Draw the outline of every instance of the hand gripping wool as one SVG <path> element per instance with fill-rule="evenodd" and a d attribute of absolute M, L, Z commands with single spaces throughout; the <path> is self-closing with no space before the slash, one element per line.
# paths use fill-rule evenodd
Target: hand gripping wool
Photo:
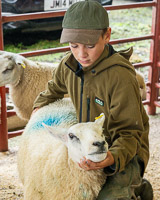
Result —
<path fill-rule="evenodd" d="M 24 186 L 24 200 L 32 200 L 30 199 L 38 200 L 92 200 L 96 199 L 98 194 L 106 180 L 106 175 L 103 171 L 103 169 L 97 170 L 86 171 L 79 167 L 78 162 L 85 157 L 93 161 L 98 162 L 103 160 L 107 157 L 108 145 L 105 141 L 103 134 L 103 125 L 105 117 L 104 114 L 93 122 L 81 123 L 77 123 L 75 111 L 70 101 L 66 98 L 48 105 L 38 110 L 31 118 L 28 123 L 22 136 L 22 140 L 19 148 L 18 157 L 18 169 L 20 178 Z M 102 145 L 95 145 L 96 142 Z"/>

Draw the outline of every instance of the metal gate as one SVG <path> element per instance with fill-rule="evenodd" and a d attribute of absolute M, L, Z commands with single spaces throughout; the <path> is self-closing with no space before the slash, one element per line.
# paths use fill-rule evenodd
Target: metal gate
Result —
<path fill-rule="evenodd" d="M 150 66 L 148 80 L 147 85 L 149 89 L 147 95 L 147 99 L 142 103 L 147 106 L 148 114 L 152 115 L 156 115 L 156 107 L 160 107 L 160 98 L 158 95 L 158 89 L 160 89 L 160 82 L 159 78 L 160 68 L 160 0 L 155 0 L 151 2 L 139 3 L 111 6 L 105 6 L 105 10 L 113 10 L 126 9 L 146 7 L 152 7 L 152 27 L 151 34 L 146 36 L 137 37 L 120 39 L 111 41 L 110 44 L 116 44 L 137 41 L 146 40 L 151 39 L 150 60 L 145 62 L 134 64 L 135 68 L 145 67 L 146 66 Z M 8 132 L 7 125 L 7 116 L 10 116 L 14 114 L 14 112 L 7 112 L 6 107 L 6 100 L 5 96 L 7 88 L 3 87 L 0 87 L 0 151 L 8 151 L 8 139 L 12 137 L 22 134 L 23 130 L 12 132 Z M 55 17 L 62 16 L 65 14 L 65 11 L 57 12 L 58 11 L 50 12 L 42 12 L 31 14 L 22 14 L 10 16 L 2 16 L 1 11 L 1 0 L 0 1 L 0 50 L 3 50 L 4 47 L 3 42 L 3 31 L 2 24 L 8 22 L 13 21 L 17 21 L 35 19 Z M 68 51 L 70 47 L 62 47 L 58 48 L 54 48 L 42 50 L 31 52 L 21 53 L 22 56 L 28 57 L 53 53 Z"/>

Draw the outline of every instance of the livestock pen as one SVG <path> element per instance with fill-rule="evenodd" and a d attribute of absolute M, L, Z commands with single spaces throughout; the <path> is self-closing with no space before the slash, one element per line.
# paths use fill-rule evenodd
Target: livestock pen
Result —
<path fill-rule="evenodd" d="M 109 43 L 113 45 L 117 44 L 136 41 L 147 40 L 151 40 L 150 56 L 150 60 L 147 62 L 138 63 L 134 64 L 134 67 L 137 68 L 148 66 L 150 66 L 149 71 L 148 81 L 146 84 L 148 88 L 147 95 L 147 99 L 142 103 L 147 106 L 148 114 L 152 115 L 156 115 L 156 107 L 160 107 L 160 103 L 159 102 L 160 98 L 158 96 L 158 88 L 160 88 L 159 72 L 160 64 L 160 50 L 159 52 L 160 46 L 160 0 L 155 0 L 152 2 L 139 3 L 122 5 L 108 6 L 105 7 L 106 10 L 113 10 L 126 9 L 146 7 L 152 7 L 153 12 L 152 17 L 152 27 L 151 34 L 143 36 L 131 38 L 122 38 L 117 40 L 113 40 Z M 23 131 L 7 132 L 7 117 L 14 115 L 14 111 L 7 112 L 6 107 L 6 101 L 5 94 L 7 89 L 4 87 L 0 87 L 0 95 L 1 103 L 0 101 L 1 107 L 0 105 L 1 110 L 0 115 L 0 151 L 8 151 L 8 139 L 18 135 L 22 134 Z M 1 7 L 1 0 L 0 2 L 0 49 L 2 50 L 4 49 L 3 40 L 3 24 L 12 21 L 17 21 L 35 19 L 55 17 L 62 16 L 65 14 L 65 11 L 44 12 L 29 14 L 23 14 L 8 16 L 2 16 Z M 63 47 L 39 50 L 38 51 L 21 53 L 21 55 L 28 57 L 53 53 L 62 52 L 69 50 L 68 46 Z"/>
<path fill-rule="evenodd" d="M 146 170 L 145 177 L 152 183 L 154 191 L 154 200 L 160 199 L 160 174 L 159 163 L 160 155 L 159 157 L 160 148 L 159 144 L 160 132 L 158 127 L 160 122 L 159 118 L 155 115 L 158 107 L 160 107 L 160 99 L 158 96 L 158 90 L 160 87 L 160 81 L 158 76 L 160 67 L 160 0 L 155 0 L 151 2 L 114 6 L 110 6 L 106 7 L 107 10 L 111 10 L 128 9 L 146 7 L 152 7 L 153 12 L 152 15 L 152 27 L 151 34 L 134 38 L 125 38 L 117 40 L 113 40 L 109 43 L 116 44 L 129 42 L 136 41 L 147 40 L 151 40 L 150 60 L 146 62 L 134 64 L 135 68 L 141 68 L 149 66 L 149 75 L 147 84 L 147 99 L 143 102 L 147 108 L 148 114 L 156 116 L 154 117 L 150 116 L 150 124 L 151 128 L 150 135 L 150 152 L 151 152 L 149 164 Z M 19 137 L 14 137 L 21 134 L 23 130 L 8 133 L 7 129 L 7 125 L 6 118 L 14 114 L 15 111 L 7 112 L 6 105 L 6 100 L 5 95 L 8 90 L 9 89 L 5 87 L 1 87 L 0 90 L 0 151 L 5 153 L 0 153 L 0 199 L 22 199 L 23 195 L 22 188 L 18 180 L 16 170 L 16 162 L 17 142 L 19 139 Z M 0 11 L 0 49 L 3 50 L 4 49 L 3 40 L 3 35 L 2 24 L 10 21 L 25 20 L 60 16 L 64 15 L 65 11 L 60 12 L 50 12 L 20 15 L 10 16 L 11 17 L 2 16 Z M 40 50 L 35 52 L 31 52 L 21 53 L 21 55 L 28 57 L 67 51 L 70 47 L 63 47 L 59 48 Z M 10 151 L 8 151 L 8 140 L 10 144 L 10 142 L 9 138 L 12 138 L 12 143 L 10 146 Z M 15 144 L 16 148 L 12 148 Z"/>

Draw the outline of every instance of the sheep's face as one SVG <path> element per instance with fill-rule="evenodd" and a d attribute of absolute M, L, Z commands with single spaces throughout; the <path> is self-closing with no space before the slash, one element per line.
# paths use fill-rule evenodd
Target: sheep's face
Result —
<path fill-rule="evenodd" d="M 80 159 L 82 159 L 85 157 L 90 160 L 94 162 L 99 162 L 105 159 L 107 155 L 108 148 L 108 144 L 106 143 L 105 138 L 103 134 L 103 128 L 102 128 L 105 118 L 104 114 L 102 113 L 99 118 L 94 121 L 96 122 L 79 123 L 70 127 L 68 131 L 65 129 L 60 127 L 56 127 L 48 126 L 43 123 L 44 127 L 46 127 L 50 134 L 56 138 L 62 141 L 68 148 L 68 153 L 70 158 L 75 162 L 80 162 Z"/>
<path fill-rule="evenodd" d="M 99 162 L 105 159 L 107 155 L 108 147 L 108 145 L 105 140 L 103 133 L 103 128 L 102 128 L 104 121 L 104 114 L 102 117 L 98 119 L 94 122 L 82 123 L 77 124 L 68 129 L 68 141 L 67 143 L 69 155 L 72 159 L 73 161 L 78 162 L 84 157 L 85 157 L 90 160 L 95 162 Z"/>
<path fill-rule="evenodd" d="M 11 53 L 6 53 L 6 52 L 1 55 L 0 56 L 0 86 L 5 86 L 3 85 L 10 84 L 15 85 L 19 82 L 21 74 L 23 70 L 22 66 L 19 63 L 19 59 L 24 57 L 18 56 L 20 55 L 15 55 Z"/>

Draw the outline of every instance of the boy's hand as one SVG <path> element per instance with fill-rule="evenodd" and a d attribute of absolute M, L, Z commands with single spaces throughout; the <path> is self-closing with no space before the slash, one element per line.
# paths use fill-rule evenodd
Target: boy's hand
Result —
<path fill-rule="evenodd" d="M 106 159 L 100 162 L 93 162 L 90 160 L 88 160 L 85 158 L 82 160 L 81 161 L 79 164 L 80 167 L 87 171 L 91 170 L 95 170 L 107 167 L 108 166 L 110 166 L 114 164 L 114 158 L 109 150 L 107 153 L 107 155 Z"/>

